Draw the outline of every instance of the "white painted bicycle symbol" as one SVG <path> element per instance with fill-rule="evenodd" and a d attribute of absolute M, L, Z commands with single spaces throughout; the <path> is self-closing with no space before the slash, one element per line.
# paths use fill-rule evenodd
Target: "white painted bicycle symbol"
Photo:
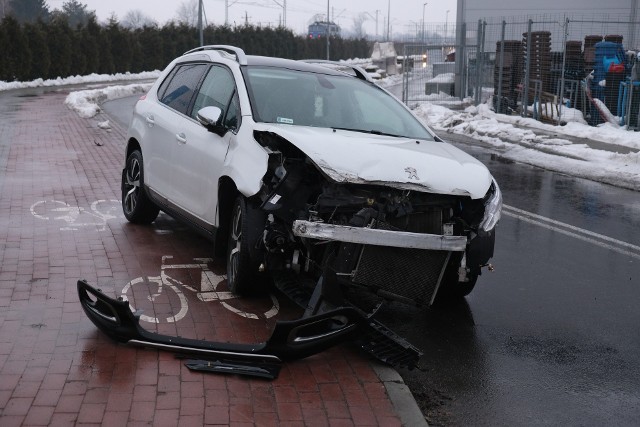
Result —
<path fill-rule="evenodd" d="M 107 227 L 107 221 L 122 216 L 122 209 L 120 200 L 99 200 L 95 201 L 91 204 L 89 209 L 70 205 L 65 202 L 57 200 L 42 200 L 33 204 L 30 208 L 31 214 L 40 220 L 57 221 L 62 224 L 59 230 L 66 231 L 75 231 L 83 228 L 94 227 L 99 231 L 104 231 Z"/>
<path fill-rule="evenodd" d="M 279 303 L 274 295 L 270 295 L 270 308 L 259 314 L 253 313 L 240 309 L 232 301 L 237 297 L 228 291 L 219 291 L 218 287 L 225 277 L 214 273 L 208 266 L 213 260 L 209 258 L 194 258 L 192 264 L 166 264 L 165 261 L 170 260 L 174 257 L 167 255 L 162 257 L 160 276 L 137 277 L 126 284 L 121 293 L 122 299 L 128 301 L 131 309 L 134 313 L 136 309 L 132 303 L 132 296 L 140 294 L 146 295 L 146 300 L 151 302 L 151 308 L 156 316 L 141 315 L 140 320 L 151 323 L 174 323 L 184 318 L 188 311 L 188 300 L 180 288 L 183 288 L 196 293 L 199 300 L 204 302 L 217 301 L 226 309 L 237 315 L 250 319 L 271 318 L 279 312 Z M 167 274 L 167 270 L 179 270 L 191 270 L 196 269 L 200 270 L 200 290 L 184 283 Z M 171 298 L 165 293 L 167 289 L 173 291 L 177 297 Z"/>

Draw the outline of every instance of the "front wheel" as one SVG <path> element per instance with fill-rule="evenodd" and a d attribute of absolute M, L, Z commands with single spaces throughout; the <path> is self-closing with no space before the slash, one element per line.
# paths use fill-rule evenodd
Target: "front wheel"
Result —
<path fill-rule="evenodd" d="M 229 289 L 236 295 L 250 295 L 258 293 L 263 287 L 262 279 L 257 272 L 262 260 L 260 249 L 257 247 L 264 228 L 266 219 L 264 213 L 251 205 L 243 196 L 239 195 L 235 200 L 232 210 L 227 251 L 227 280 Z"/>
<path fill-rule="evenodd" d="M 453 263 L 448 265 L 437 293 L 436 300 L 441 302 L 446 301 L 458 300 L 463 298 L 470 294 L 474 288 L 478 278 L 478 274 L 468 273 L 468 281 L 464 282 L 460 282 L 457 270 L 460 263 Z"/>
<path fill-rule="evenodd" d="M 140 224 L 149 224 L 155 220 L 159 213 L 159 209 L 148 197 L 144 189 L 144 176 L 142 155 L 139 150 L 135 150 L 128 156 L 122 176 L 121 190 L 122 192 L 122 202 L 123 212 L 128 221 Z"/>

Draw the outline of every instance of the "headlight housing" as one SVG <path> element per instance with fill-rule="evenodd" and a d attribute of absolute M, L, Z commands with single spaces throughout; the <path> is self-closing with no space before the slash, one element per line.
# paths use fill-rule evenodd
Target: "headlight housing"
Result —
<path fill-rule="evenodd" d="M 501 217 L 502 207 L 502 195 L 497 182 L 493 178 L 492 184 L 486 195 L 484 204 L 485 208 L 483 218 L 480 224 L 480 229 L 486 232 L 490 232 L 494 228 Z"/>

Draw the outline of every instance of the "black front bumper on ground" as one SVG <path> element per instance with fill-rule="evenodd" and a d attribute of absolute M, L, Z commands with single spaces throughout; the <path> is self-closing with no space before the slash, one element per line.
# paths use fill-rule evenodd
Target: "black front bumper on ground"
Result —
<path fill-rule="evenodd" d="M 402 365 L 412 368 L 421 355 L 419 351 L 372 320 L 367 318 L 354 307 L 340 307 L 291 321 L 277 321 L 271 337 L 265 342 L 256 344 L 242 344 L 215 342 L 162 335 L 150 332 L 139 325 L 139 314 L 131 311 L 128 301 L 120 300 L 109 297 L 83 280 L 79 280 L 76 285 L 83 310 L 92 322 L 106 335 L 119 342 L 165 350 L 201 359 L 187 362 L 188 367 L 205 371 L 223 372 L 271 378 L 276 378 L 282 360 L 303 358 L 323 351 L 337 344 L 355 338 L 370 337 L 360 346 L 388 364 L 400 360 Z M 402 354 L 401 358 L 397 356 L 398 349 Z"/>

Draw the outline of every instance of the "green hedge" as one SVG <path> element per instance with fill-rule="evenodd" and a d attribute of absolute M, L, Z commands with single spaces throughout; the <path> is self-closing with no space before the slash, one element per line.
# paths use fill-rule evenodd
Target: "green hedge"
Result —
<path fill-rule="evenodd" d="M 199 36 L 197 30 L 191 27 L 171 23 L 161 27 L 156 26 L 133 30 L 122 28 L 118 22 L 112 21 L 105 25 L 99 25 L 93 18 L 87 25 L 71 29 L 65 20 L 20 24 L 14 19 L 6 16 L 0 23 L 0 81 L 27 81 L 39 78 L 47 79 L 94 73 L 138 72 L 162 69 L 177 56 L 199 45 Z M 204 32 L 204 44 L 228 44 L 240 47 L 248 54 L 281 57 L 293 59 L 326 59 L 326 40 L 297 36 L 285 28 L 267 28 L 248 26 L 232 28 L 228 26 L 208 26 Z M 369 56 L 370 43 L 363 39 L 346 39 L 336 38 L 331 40 L 331 59 L 335 60 Z"/>

